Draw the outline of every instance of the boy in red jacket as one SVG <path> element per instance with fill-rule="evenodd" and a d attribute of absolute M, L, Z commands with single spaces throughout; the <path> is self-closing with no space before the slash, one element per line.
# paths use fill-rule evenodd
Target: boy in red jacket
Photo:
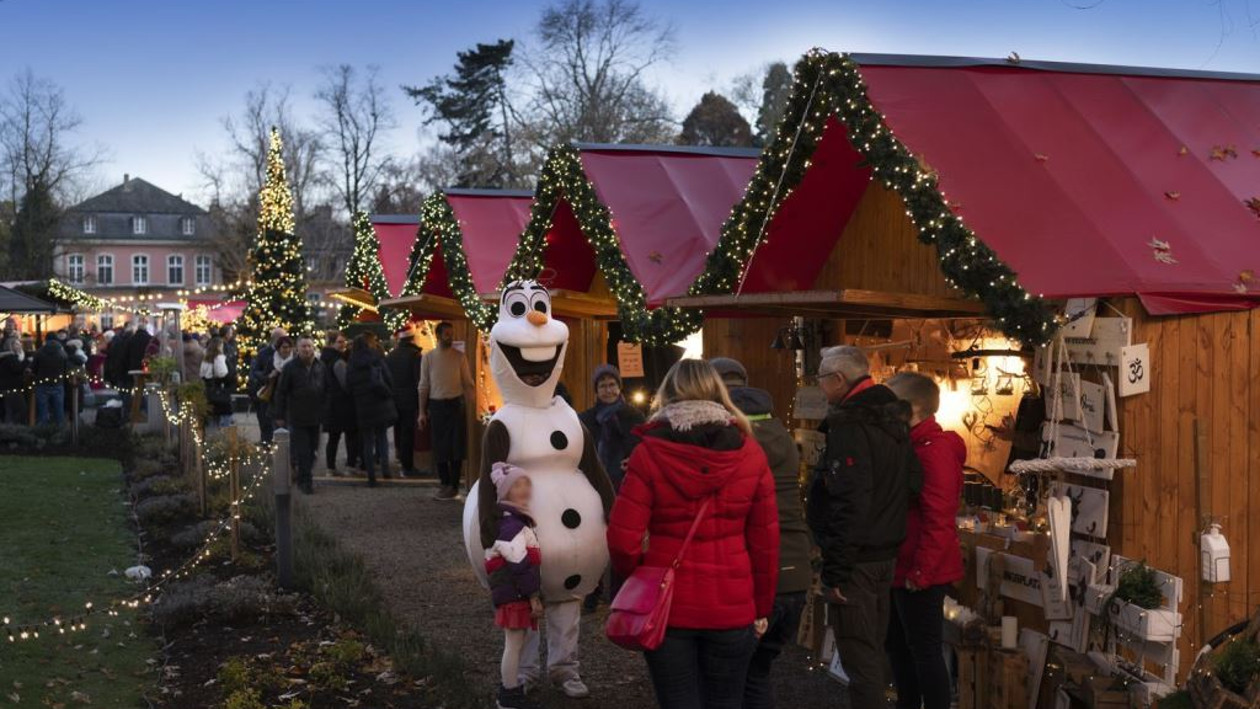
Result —
<path fill-rule="evenodd" d="M 897 689 L 899 709 L 948 709 L 951 702 L 950 682 L 942 651 L 943 600 L 951 584 L 963 578 L 963 563 L 955 521 L 963 486 L 963 468 L 967 446 L 957 433 L 943 430 L 933 417 L 939 406 L 939 386 L 931 379 L 915 372 L 902 372 L 889 379 L 885 384 L 912 407 L 910 439 L 922 467 L 923 489 L 908 511 L 906 537 L 900 547 L 895 572 L 887 647 Z"/>

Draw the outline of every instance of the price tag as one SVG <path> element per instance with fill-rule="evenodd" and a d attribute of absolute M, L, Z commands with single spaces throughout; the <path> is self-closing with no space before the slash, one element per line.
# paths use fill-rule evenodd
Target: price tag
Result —
<path fill-rule="evenodd" d="M 642 346 L 636 343 L 620 342 L 617 345 L 618 365 L 622 378 L 641 378 L 645 376 L 643 359 Z"/>

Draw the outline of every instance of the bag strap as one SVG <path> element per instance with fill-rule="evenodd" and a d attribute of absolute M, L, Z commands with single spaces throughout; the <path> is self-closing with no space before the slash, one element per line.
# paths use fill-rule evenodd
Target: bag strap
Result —
<path fill-rule="evenodd" d="M 709 505 L 713 498 L 711 497 L 705 499 L 697 513 L 688 533 L 671 566 L 675 569 L 679 567 L 686 552 L 705 514 Z"/>

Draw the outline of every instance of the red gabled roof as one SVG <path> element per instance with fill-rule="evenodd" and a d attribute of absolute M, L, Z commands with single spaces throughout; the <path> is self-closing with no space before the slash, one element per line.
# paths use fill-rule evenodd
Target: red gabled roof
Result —
<path fill-rule="evenodd" d="M 492 292 L 497 288 L 513 256 L 520 236 L 529 219 L 533 193 L 527 191 L 450 189 L 445 192 L 447 201 L 459 223 L 470 274 L 478 293 Z"/>
<path fill-rule="evenodd" d="M 723 223 L 742 194 L 757 164 L 757 150 L 738 148 L 702 148 L 661 146 L 591 145 L 579 145 L 582 167 L 602 203 L 608 208 L 627 265 L 644 290 L 649 305 L 658 305 L 670 297 L 684 294 L 705 266 L 707 254 L 717 243 Z M 547 236 L 546 268 L 551 271 L 553 287 L 587 292 L 596 271 L 594 253 L 580 231 L 569 204 L 563 200 L 556 208 L 551 231 Z"/>
<path fill-rule="evenodd" d="M 399 296 L 407 280 L 410 254 L 416 238 L 419 222 L 417 217 L 389 215 L 372 215 L 372 223 L 379 242 L 379 254 L 389 294 L 394 297 Z"/>
<path fill-rule="evenodd" d="M 1023 288 L 1050 297 L 1139 294 L 1152 312 L 1185 312 L 1255 306 L 1260 282 L 1251 282 L 1251 273 L 1260 270 L 1260 202 L 1246 204 L 1260 196 L 1260 77 L 1023 62 L 1015 66 L 996 61 L 854 55 L 872 102 L 896 137 L 938 173 L 940 188 L 964 222 L 1016 272 Z"/>

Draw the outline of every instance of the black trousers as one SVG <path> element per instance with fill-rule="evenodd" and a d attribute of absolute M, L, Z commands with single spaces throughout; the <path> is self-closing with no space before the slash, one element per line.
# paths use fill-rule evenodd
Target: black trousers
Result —
<path fill-rule="evenodd" d="M 331 428 L 328 432 L 328 439 L 325 452 L 326 458 L 326 467 L 330 470 L 336 469 L 336 461 L 339 442 L 343 435 L 345 439 L 346 457 L 346 467 L 351 468 L 356 467 L 361 455 L 361 446 L 357 429 L 341 430 Z"/>
<path fill-rule="evenodd" d="M 772 665 L 784 648 L 794 642 L 807 598 L 807 592 L 801 592 L 780 594 L 776 598 L 771 614 L 768 618 L 769 624 L 767 630 L 758 643 L 749 665 L 744 694 L 743 709 L 772 709 L 775 705 L 773 687 L 770 678 Z"/>
<path fill-rule="evenodd" d="M 397 421 L 394 426 L 394 442 L 396 457 L 402 470 L 407 473 L 415 472 L 414 456 L 415 444 L 415 432 L 417 427 L 419 412 L 417 407 L 410 409 L 399 409 Z"/>
<path fill-rule="evenodd" d="M 886 708 L 884 672 L 884 646 L 890 615 L 890 590 L 894 576 L 895 560 L 856 564 L 851 579 L 839 588 L 848 601 L 843 604 L 832 604 L 829 608 L 838 651 L 843 666 L 851 681 L 849 688 L 851 709 L 882 709 Z"/>
<path fill-rule="evenodd" d="M 296 475 L 296 481 L 301 484 L 309 484 L 312 479 L 312 470 L 320 436 L 320 429 L 318 425 L 310 426 L 291 426 L 289 428 L 290 434 L 291 454 L 293 458 Z"/>
<path fill-rule="evenodd" d="M 887 648 L 898 696 L 897 708 L 902 709 L 948 709 L 951 703 L 951 691 L 949 675 L 943 655 L 943 601 L 949 587 L 945 585 L 939 585 L 913 592 L 903 589 L 892 589 L 891 594 L 892 610 L 888 627 Z"/>
<path fill-rule="evenodd" d="M 661 647 L 644 653 L 656 697 L 661 709 L 741 709 L 744 685 L 750 658 L 757 642 L 752 626 L 728 630 L 697 630 L 669 628 Z"/>

